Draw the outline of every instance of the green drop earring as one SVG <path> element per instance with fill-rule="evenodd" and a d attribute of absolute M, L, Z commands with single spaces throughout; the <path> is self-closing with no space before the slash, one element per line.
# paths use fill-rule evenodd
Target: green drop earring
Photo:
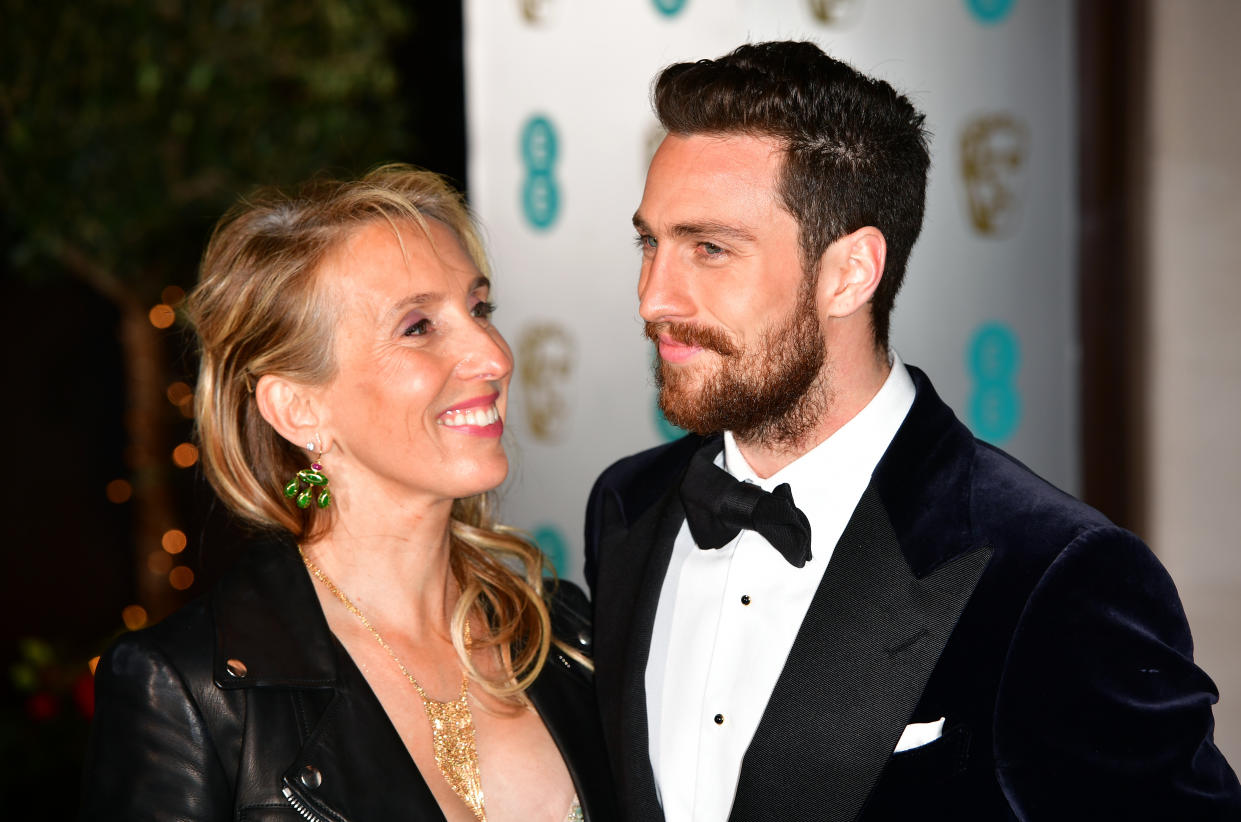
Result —
<path fill-rule="evenodd" d="M 306 443 L 307 451 L 318 451 L 318 456 L 314 458 L 309 469 L 301 469 L 284 488 L 284 493 L 287 498 L 293 499 L 300 510 L 308 508 L 314 496 L 315 488 L 320 489 L 315 503 L 322 509 L 327 508 L 332 500 L 331 491 L 327 488 L 329 481 L 323 472 L 320 461 L 323 451 L 316 434 L 316 441 Z"/>

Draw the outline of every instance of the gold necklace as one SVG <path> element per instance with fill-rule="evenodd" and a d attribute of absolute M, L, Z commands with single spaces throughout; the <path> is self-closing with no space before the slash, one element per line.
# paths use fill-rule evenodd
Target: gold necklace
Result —
<path fill-rule="evenodd" d="M 434 755 L 438 769 L 451 789 L 461 798 L 481 822 L 486 820 L 481 775 L 475 744 L 475 729 L 468 701 L 468 673 L 463 671 L 460 697 L 452 702 L 440 702 L 430 697 L 367 618 L 332 581 L 327 575 L 310 560 L 299 545 L 298 551 L 306 567 L 314 577 L 324 584 L 346 609 L 360 621 L 392 659 L 419 695 L 432 730 Z M 464 642 L 467 654 L 472 646 L 468 618 L 464 626 Z"/>

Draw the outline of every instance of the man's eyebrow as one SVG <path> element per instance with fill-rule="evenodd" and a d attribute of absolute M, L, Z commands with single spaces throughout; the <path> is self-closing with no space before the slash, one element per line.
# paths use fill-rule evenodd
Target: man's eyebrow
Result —
<path fill-rule="evenodd" d="M 672 225 L 668 233 L 674 237 L 721 237 L 743 242 L 754 242 L 758 239 L 753 232 L 744 227 L 713 221 L 700 221 Z M 639 233 L 648 234 L 652 233 L 650 227 L 640 215 L 635 214 L 633 218 L 634 227 Z"/>
<path fill-rule="evenodd" d="M 670 227 L 670 235 L 677 237 L 701 237 L 706 236 L 727 238 L 736 241 L 755 242 L 757 238 L 753 232 L 744 227 L 712 221 L 702 221 L 676 224 Z"/>

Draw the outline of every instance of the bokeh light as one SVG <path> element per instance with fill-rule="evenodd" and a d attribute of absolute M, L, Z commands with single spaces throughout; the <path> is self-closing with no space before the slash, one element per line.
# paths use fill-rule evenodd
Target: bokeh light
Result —
<path fill-rule="evenodd" d="M 172 453 L 172 458 L 175 465 L 182 468 L 187 468 L 192 466 L 198 461 L 198 451 L 197 447 L 190 443 L 181 443 L 175 447 Z"/>
<path fill-rule="evenodd" d="M 171 403 L 178 406 L 188 402 L 192 402 L 193 396 L 193 389 L 186 383 L 182 381 L 177 381 L 170 384 L 166 390 L 166 396 Z"/>
<path fill-rule="evenodd" d="M 148 314 L 149 320 L 154 327 L 158 329 L 165 329 L 171 326 L 175 321 L 176 315 L 174 309 L 166 304 L 162 303 L 153 307 Z"/>
<path fill-rule="evenodd" d="M 173 563 L 172 557 L 163 551 L 153 551 L 148 554 L 147 561 L 148 568 L 152 573 L 161 575 L 167 573 L 171 570 Z"/>
<path fill-rule="evenodd" d="M 90 672 L 92 676 L 95 674 L 100 658 L 98 655 L 93 657 L 88 661 L 88 665 Z"/>
<path fill-rule="evenodd" d="M 169 576 L 169 582 L 174 589 L 181 590 L 186 590 L 194 583 L 194 573 L 188 566 L 177 566 L 170 571 Z"/>
<path fill-rule="evenodd" d="M 133 491 L 132 486 L 127 480 L 121 479 L 116 479 L 107 483 L 105 490 L 106 496 L 109 501 L 113 503 L 120 504 L 128 501 L 132 496 Z"/>
<path fill-rule="evenodd" d="M 185 290 L 176 285 L 169 285 L 162 290 L 161 295 L 162 302 L 170 306 L 175 306 L 181 302 L 185 297 Z"/>
<path fill-rule="evenodd" d="M 178 529 L 170 529 L 163 534 L 161 541 L 163 549 L 169 554 L 177 554 L 184 550 L 187 544 L 187 538 L 184 532 Z"/>
<path fill-rule="evenodd" d="M 144 626 L 148 620 L 148 616 L 146 611 L 141 605 L 133 604 L 124 608 L 121 615 L 126 628 L 130 630 L 136 630 Z"/>

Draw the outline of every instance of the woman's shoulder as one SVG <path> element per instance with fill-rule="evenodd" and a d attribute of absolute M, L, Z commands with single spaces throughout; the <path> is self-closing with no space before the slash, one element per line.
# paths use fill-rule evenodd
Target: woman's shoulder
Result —
<path fill-rule="evenodd" d="M 213 641 L 213 632 L 208 595 L 193 601 L 154 625 L 120 635 L 102 656 L 96 672 L 96 676 L 148 679 L 176 679 L 188 686 L 197 679 L 210 679 Z"/>
<path fill-rule="evenodd" d="M 166 669 L 166 676 L 178 676 L 193 690 L 194 686 L 210 684 L 217 678 L 213 666 L 222 629 L 237 621 L 253 623 L 257 617 L 254 611 L 262 611 L 256 604 L 275 609 L 284 604 L 270 601 L 277 596 L 264 588 L 291 588 L 286 575 L 278 574 L 291 562 L 277 544 L 258 543 L 244 547 L 233 565 L 211 589 L 153 625 L 120 635 L 101 658 L 100 665 L 116 676 L 135 671 L 143 666 L 151 666 L 151 670 Z"/>

